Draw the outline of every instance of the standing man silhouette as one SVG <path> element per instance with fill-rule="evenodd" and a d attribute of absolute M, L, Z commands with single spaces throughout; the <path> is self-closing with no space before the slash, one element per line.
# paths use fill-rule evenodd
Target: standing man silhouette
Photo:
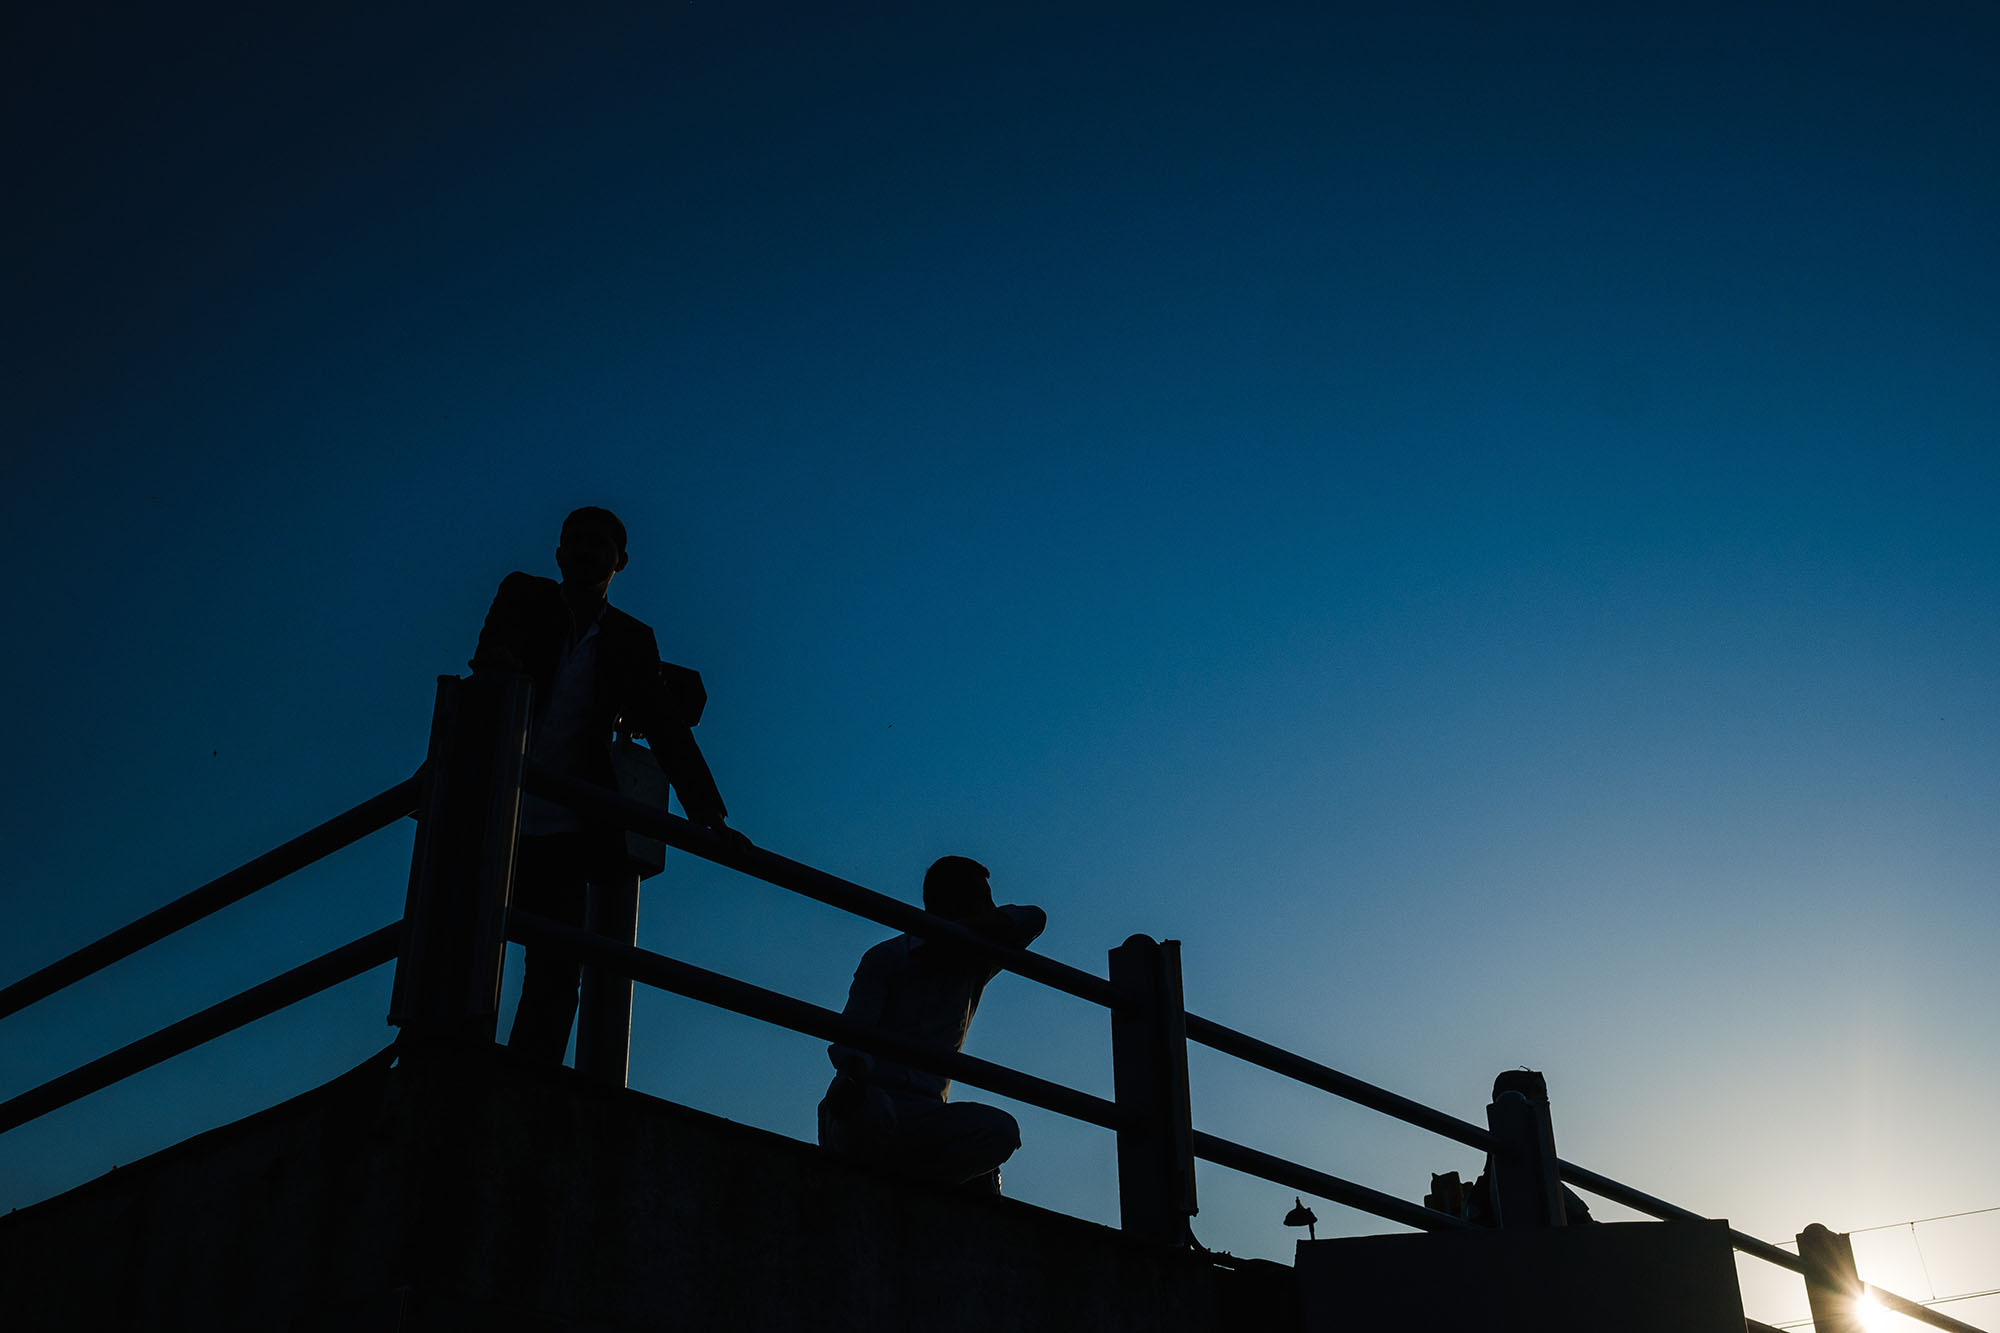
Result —
<path fill-rule="evenodd" d="M 725 804 L 690 730 L 701 709 L 699 689 L 666 685 L 652 628 L 608 604 L 608 586 L 628 562 L 625 526 L 610 510 L 589 506 L 572 511 L 562 524 L 556 556 L 561 582 L 516 571 L 503 580 L 487 614 L 471 664 L 474 671 L 526 674 L 534 681 L 528 755 L 547 768 L 606 787 L 615 787 L 611 750 L 614 726 L 643 733 L 690 820 L 724 833 Z M 563 806 L 523 793 L 513 904 L 563 924 L 584 928 L 590 882 L 627 874 L 622 830 L 586 819 Z M 561 1064 L 578 1004 L 579 962 L 532 946 L 526 953 L 522 988 L 508 1045 L 538 1063 Z"/>
<path fill-rule="evenodd" d="M 822 1146 L 917 1175 L 997 1194 L 1001 1191 L 1000 1167 L 1020 1145 L 1019 1126 L 1008 1112 L 988 1105 L 948 1101 L 951 1079 L 837 1043 L 828 1052 L 838 1072 L 818 1108 L 818 1135 Z M 925 1049 L 959 1052 L 986 985 L 999 972 L 999 966 L 950 943 L 906 933 L 868 949 L 855 972 L 843 1015 Z M 1038 906 L 994 906 L 986 867 L 968 857 L 947 855 L 930 866 L 923 883 L 924 909 L 967 927 L 995 943 L 1023 949 L 1044 931 L 1047 916 Z"/>

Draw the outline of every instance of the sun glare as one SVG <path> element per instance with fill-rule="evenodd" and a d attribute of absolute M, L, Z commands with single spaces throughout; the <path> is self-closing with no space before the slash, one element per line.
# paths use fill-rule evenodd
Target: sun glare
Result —
<path fill-rule="evenodd" d="M 1868 1333 L 1895 1333 L 1912 1327 L 1912 1322 L 1905 1317 L 1878 1304 L 1872 1294 L 1865 1294 L 1856 1299 L 1855 1311 L 1861 1326 Z"/>

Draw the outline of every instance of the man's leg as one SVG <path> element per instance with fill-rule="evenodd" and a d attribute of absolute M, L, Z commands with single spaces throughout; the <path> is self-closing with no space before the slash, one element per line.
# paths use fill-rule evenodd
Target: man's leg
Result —
<path fill-rule="evenodd" d="M 532 947 L 526 949 L 521 992 L 508 1041 L 509 1049 L 537 1063 L 560 1065 L 567 1047 L 577 1005 L 580 966 L 575 959 Z M 584 927 L 587 901 L 585 847 L 579 835 L 561 834 L 520 839 L 513 902 L 522 909 L 577 928 Z"/>
<path fill-rule="evenodd" d="M 896 1107 L 898 1124 L 894 1156 L 900 1166 L 916 1174 L 951 1183 L 962 1183 L 993 1174 L 997 1193 L 997 1169 L 1020 1146 L 1019 1125 L 1010 1114 L 998 1108 L 975 1103 L 953 1103 L 898 1098 Z"/>
<path fill-rule="evenodd" d="M 818 1108 L 818 1135 L 821 1146 L 837 1152 L 859 1157 L 876 1157 L 888 1152 L 892 1154 L 896 1120 L 891 1100 L 885 1092 L 849 1075 L 843 1074 L 836 1077 Z"/>

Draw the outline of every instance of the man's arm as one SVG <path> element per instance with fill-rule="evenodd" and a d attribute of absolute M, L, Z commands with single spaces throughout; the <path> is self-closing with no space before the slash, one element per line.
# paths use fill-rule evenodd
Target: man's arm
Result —
<path fill-rule="evenodd" d="M 861 960 L 853 977 L 842 1016 L 871 1028 L 880 1029 L 887 998 L 888 966 L 872 948 Z M 865 1078 L 872 1069 L 875 1058 L 869 1053 L 852 1046 L 836 1043 L 828 1047 L 829 1057 L 837 1070 L 856 1078 Z"/>
<path fill-rule="evenodd" d="M 1047 920 L 1045 912 L 1038 907 L 1009 904 L 995 908 L 963 922 L 970 928 L 992 942 L 1016 948 L 1025 948 L 1043 933 Z"/>
<path fill-rule="evenodd" d="M 727 810 L 711 771 L 686 719 L 699 716 L 700 704 L 691 698 L 691 691 L 700 691 L 699 674 L 684 668 L 673 668 L 676 683 L 671 687 L 664 679 L 656 641 L 649 627 L 642 627 L 643 677 L 635 683 L 635 695 L 627 701 L 632 727 L 645 735 L 653 754 L 691 821 L 722 831 Z"/>
<path fill-rule="evenodd" d="M 680 797 L 683 808 L 692 821 L 717 830 L 723 827 L 727 811 L 709 767 L 689 729 L 669 725 L 664 732 L 646 732 L 649 744 L 669 782 Z"/>

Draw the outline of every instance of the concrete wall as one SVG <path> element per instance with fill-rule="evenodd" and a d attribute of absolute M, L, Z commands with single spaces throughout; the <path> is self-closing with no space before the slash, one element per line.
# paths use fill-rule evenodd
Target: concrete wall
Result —
<path fill-rule="evenodd" d="M 1013 1201 L 879 1177 L 797 1142 L 634 1093 L 592 1088 L 568 1073 L 521 1069 L 496 1048 L 419 1050 L 393 1067 L 379 1059 L 307 1095 L 180 1145 L 0 1221 L 0 1324 L 11 1330 L 98 1328 L 616 1330 L 694 1329 L 875 1330 L 941 1325 L 971 1333 L 1024 1328 L 1163 1331 L 1298 1327 L 1291 1270 L 1263 1263 L 1230 1270 L 1187 1256 L 1144 1252 L 1115 1231 Z"/>
<path fill-rule="evenodd" d="M 1369 1236 L 1299 1243 L 1296 1269 L 1308 1333 L 1331 1333 L 1352 1328 L 1395 1328 L 1400 1333 L 1458 1333 L 1466 1329 L 1523 1330 L 1550 1333 L 1740 1333 L 1745 1327 L 1727 1224 L 1721 1220 L 1609 1224 L 1531 1229 Z"/>

